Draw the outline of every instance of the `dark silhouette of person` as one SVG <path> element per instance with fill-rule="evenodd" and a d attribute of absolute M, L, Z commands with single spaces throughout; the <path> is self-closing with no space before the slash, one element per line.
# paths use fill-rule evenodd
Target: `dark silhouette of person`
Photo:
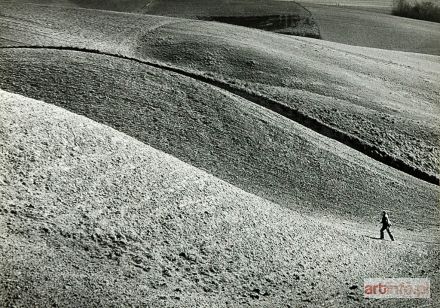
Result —
<path fill-rule="evenodd" d="M 380 231 L 380 239 L 384 240 L 384 231 L 386 230 L 391 240 L 394 241 L 394 238 L 390 231 L 390 227 L 391 225 L 390 220 L 385 210 L 384 212 L 383 210 L 381 224 L 382 222 L 382 227 Z"/>

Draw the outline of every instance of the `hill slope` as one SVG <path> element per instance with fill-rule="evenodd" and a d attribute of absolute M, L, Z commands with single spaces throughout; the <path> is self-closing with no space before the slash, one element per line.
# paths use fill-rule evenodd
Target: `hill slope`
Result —
<path fill-rule="evenodd" d="M 384 274 L 383 264 L 387 264 L 386 276 L 398 276 L 434 274 L 432 284 L 437 286 L 439 256 L 434 237 L 428 233 L 423 242 L 381 242 L 364 237 L 372 226 L 353 224 L 336 218 L 316 219 L 305 216 L 244 192 L 176 159 L 105 126 L 48 104 L 0 91 L 0 133 L 2 141 L 0 155 L 1 180 L 0 251 L 0 301 L 7 306 L 114 306 L 145 305 L 164 306 L 276 306 L 327 305 L 357 307 L 361 304 L 361 286 L 364 277 L 378 277 Z M 422 234 L 397 229 L 397 237 L 414 240 Z M 388 303 L 401 307 L 426 303 L 422 301 L 393 300 Z M 365 305 L 376 306 L 377 302 L 366 302 Z"/>
<path fill-rule="evenodd" d="M 341 131 L 369 147 L 377 159 L 386 156 L 434 177 L 438 177 L 439 138 L 440 134 L 438 125 L 440 114 L 438 105 L 440 80 L 437 73 L 440 68 L 439 57 L 395 52 L 356 47 L 302 38 L 289 37 L 238 27 L 213 23 L 168 18 L 73 9 L 49 9 L 36 6 L 32 11 L 20 6 L 6 6 L 2 9 L 5 13 L 1 20 L 3 46 L 26 45 L 87 48 L 153 62 L 165 63 L 182 70 L 221 81 L 229 87 L 252 94 L 258 100 L 271 100 L 323 123 L 332 129 Z M 39 25 L 32 21 L 39 20 Z"/>
<path fill-rule="evenodd" d="M 0 53 L 0 85 L 5 89 L 52 103 L 117 129 L 152 146 L 175 156 L 245 190 L 290 208 L 294 207 L 318 216 L 334 214 L 361 222 L 370 220 L 385 208 L 393 211 L 394 215 L 401 217 L 400 226 L 407 228 L 419 228 L 420 223 L 437 226 L 437 201 L 438 187 L 416 179 L 378 162 L 340 143 L 319 134 L 282 116 L 234 94 L 192 78 L 129 59 L 81 51 L 37 49 L 2 49 Z M 424 210 L 407 216 L 416 207 Z"/>

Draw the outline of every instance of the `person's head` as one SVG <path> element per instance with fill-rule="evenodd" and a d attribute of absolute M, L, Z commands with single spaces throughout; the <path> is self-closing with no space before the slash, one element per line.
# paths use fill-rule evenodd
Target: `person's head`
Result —
<path fill-rule="evenodd" d="M 385 211 L 382 212 L 383 216 L 387 216 L 387 212 Z"/>

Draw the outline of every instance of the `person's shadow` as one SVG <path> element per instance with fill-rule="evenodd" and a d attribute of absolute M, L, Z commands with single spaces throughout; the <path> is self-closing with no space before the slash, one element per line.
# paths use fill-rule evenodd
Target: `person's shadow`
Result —
<path fill-rule="evenodd" d="M 365 237 L 376 240 L 383 240 L 379 237 L 367 236 L 365 234 L 364 237 Z"/>

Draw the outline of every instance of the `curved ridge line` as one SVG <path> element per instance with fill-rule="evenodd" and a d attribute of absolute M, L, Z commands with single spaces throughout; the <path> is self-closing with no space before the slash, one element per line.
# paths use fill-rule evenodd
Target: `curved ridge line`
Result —
<path fill-rule="evenodd" d="M 436 176 L 428 173 L 413 166 L 409 165 L 399 158 L 394 157 L 357 137 L 330 126 L 298 110 L 285 105 L 261 94 L 252 92 L 244 88 L 232 85 L 225 81 L 220 80 L 197 73 L 189 71 L 162 63 L 145 60 L 119 54 L 114 54 L 94 49 L 76 47 L 56 46 L 6 46 L 0 47 L 0 49 L 39 49 L 84 52 L 133 61 L 142 64 L 176 73 L 210 85 L 238 96 L 246 100 L 261 106 L 329 138 L 341 143 L 381 163 L 426 182 L 440 186 L 440 179 Z"/>

